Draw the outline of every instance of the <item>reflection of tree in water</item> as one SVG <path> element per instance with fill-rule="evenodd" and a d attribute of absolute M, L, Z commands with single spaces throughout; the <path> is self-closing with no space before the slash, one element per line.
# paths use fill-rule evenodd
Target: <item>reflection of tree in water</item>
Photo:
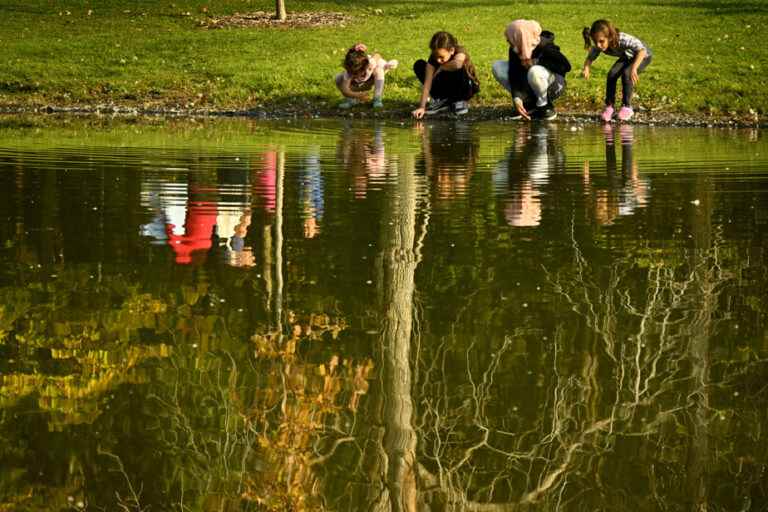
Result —
<path fill-rule="evenodd" d="M 324 315 L 310 315 L 303 318 L 291 318 L 291 334 L 286 337 L 273 333 L 257 334 L 251 339 L 256 357 L 245 363 L 241 355 L 226 353 L 191 359 L 178 358 L 174 384 L 165 394 L 154 396 L 161 407 L 157 426 L 165 443 L 164 452 L 174 453 L 178 466 L 168 483 L 176 496 L 186 496 L 188 507 L 207 510 L 239 510 L 250 504 L 261 510 L 322 510 L 324 498 L 318 491 L 320 484 L 316 470 L 334 456 L 340 446 L 355 441 L 349 432 L 355 424 L 361 396 L 367 392 L 368 378 L 372 365 L 371 361 L 354 362 L 334 354 L 321 362 L 310 360 L 299 353 L 310 345 L 334 339 L 345 327 Z"/>
<path fill-rule="evenodd" d="M 737 363 L 725 357 L 713 363 L 711 341 L 717 333 L 723 291 L 740 272 L 723 253 L 723 241 L 703 223 L 688 259 L 641 249 L 604 267 L 586 256 L 574 236 L 572 266 L 547 275 L 555 295 L 574 315 L 554 318 L 553 339 L 544 338 L 538 355 L 518 348 L 537 331 L 522 326 L 510 332 L 491 354 L 478 349 L 488 342 L 449 334 L 425 346 L 415 278 L 427 218 L 420 218 L 413 161 L 401 159 L 384 207 L 377 287 L 384 315 L 374 367 L 365 361 L 346 366 L 333 357 L 311 363 L 299 351 L 303 327 L 281 342 L 271 335 L 255 336 L 257 354 L 277 365 L 256 373 L 264 379 L 246 394 L 230 386 L 217 396 L 238 397 L 226 418 L 246 418 L 230 433 L 212 430 L 220 439 L 213 446 L 227 446 L 226 439 L 253 438 L 231 453 L 228 464 L 248 460 L 240 495 L 272 511 L 288 506 L 294 509 L 453 510 L 654 509 L 666 504 L 732 502 L 727 493 L 760 497 L 759 469 L 766 452 L 753 427 L 768 420 L 760 409 L 736 409 L 726 397 L 759 375 L 764 362 Z M 508 395 L 509 383 L 535 387 L 533 401 Z M 744 429 L 753 432 L 737 448 L 730 440 Z M 367 378 L 377 371 L 369 391 Z M 740 467 L 731 466 L 738 451 Z M 727 484 L 712 483 L 715 475 Z"/>
<path fill-rule="evenodd" d="M 383 321 L 370 358 L 348 356 L 337 336 L 347 329 L 344 320 L 321 313 L 285 314 L 279 278 L 266 278 L 270 291 L 254 288 L 253 295 L 266 294 L 272 319 L 241 337 L 231 317 L 213 308 L 216 290 L 205 281 L 166 296 L 153 296 L 120 279 L 102 290 L 104 297 L 120 297 L 121 308 L 105 311 L 103 323 L 55 322 L 47 310 L 25 320 L 41 287 L 6 290 L 0 314 L 0 342 L 27 343 L 30 350 L 64 340 L 72 346 L 54 346 L 56 356 L 77 362 L 84 379 L 50 378 L 65 392 L 84 393 L 86 406 L 61 400 L 40 401 L 43 406 L 62 411 L 59 429 L 83 418 L 120 418 L 100 410 L 100 397 L 119 384 L 135 381 L 134 366 L 160 356 L 170 363 L 153 368 L 160 376 L 148 406 L 152 421 L 141 439 L 160 455 L 139 466 L 128 458 L 146 459 L 116 442 L 121 435 L 119 426 L 99 440 L 97 462 L 73 460 L 70 467 L 94 467 L 99 474 L 68 476 L 69 488 L 80 489 L 83 481 L 114 484 L 98 496 L 106 501 L 88 505 L 137 510 L 311 510 L 624 510 L 673 508 L 689 500 L 695 510 L 743 501 L 745 509 L 764 500 L 765 445 L 758 427 L 766 423 L 765 364 L 749 351 L 715 344 L 721 325 L 743 297 L 728 295 L 744 261 L 711 225 L 712 199 L 702 192 L 701 214 L 688 253 L 679 248 L 666 253 L 643 247 L 603 265 L 572 237 L 570 265 L 547 275 L 557 301 L 570 314 L 550 317 L 551 340 L 524 319 L 499 343 L 481 336 L 463 337 L 461 323 L 485 306 L 495 315 L 510 306 L 481 303 L 482 291 L 467 299 L 465 310 L 440 323 L 449 325 L 445 335 L 433 335 L 418 297 L 417 272 L 427 225 L 414 160 L 404 157 L 394 159 L 382 206 L 376 286 Z M 2 376 L 4 396 L 43 386 L 20 375 Z M 54 306 L 90 281 L 87 273 L 59 285 Z M 274 216 L 282 210 L 282 152 L 275 157 Z M 507 175 L 531 180 L 530 157 L 510 166 Z M 281 231 L 275 228 L 274 259 L 282 252 Z M 121 358 L 126 341 L 132 343 L 126 366 Z M 278 275 L 281 265 L 265 258 Z M 537 149 L 521 141 L 521 152 Z M 532 337 L 542 348 L 531 350 Z"/>
<path fill-rule="evenodd" d="M 730 503 L 729 492 L 737 495 L 761 494 L 757 470 L 767 453 L 755 436 L 755 426 L 767 421 L 764 412 L 742 418 L 728 398 L 742 380 L 758 377 L 764 362 L 746 364 L 726 359 L 718 363 L 717 380 L 713 379 L 710 344 L 717 330 L 718 306 L 724 285 L 732 280 L 739 269 L 727 270 L 717 237 L 685 263 L 658 257 L 638 268 L 633 258 L 619 259 L 606 270 L 588 260 L 574 241 L 574 268 L 548 276 L 556 292 L 583 319 L 589 333 L 580 366 L 574 366 L 574 335 L 578 328 L 564 321 L 556 325 L 554 340 L 545 341 L 548 351 L 538 363 L 542 390 L 535 415 L 522 415 L 500 395 L 500 381 L 522 377 L 502 377 L 506 359 L 513 358 L 512 348 L 527 336 L 524 329 L 508 336 L 503 345 L 477 365 L 476 345 L 462 349 L 459 341 L 448 337 L 435 353 L 422 351 L 421 385 L 417 390 L 416 430 L 419 436 L 419 471 L 424 497 L 440 509 L 473 510 L 516 510 L 527 505 L 541 510 L 568 509 L 653 509 L 665 504 L 695 502 L 697 508 L 714 501 Z M 462 372 L 446 372 L 465 352 L 465 379 L 457 378 Z M 743 446 L 735 449 L 730 438 L 743 435 L 742 428 L 753 432 Z M 744 451 L 741 460 L 750 470 L 733 466 L 733 451 Z M 639 484 L 648 490 L 629 496 L 625 490 Z M 634 288 L 639 272 L 644 275 L 645 289 Z M 713 390 L 722 390 L 720 405 L 713 404 Z M 641 478 L 634 486 L 626 480 L 631 474 Z M 523 374 L 528 364 L 507 369 Z M 717 473 L 726 484 L 711 479 Z"/>
<path fill-rule="evenodd" d="M 463 197 L 467 195 L 469 188 L 469 181 L 475 170 L 479 154 L 479 144 L 474 132 L 473 124 L 460 121 L 450 122 L 418 123 L 415 128 L 421 133 L 422 141 L 422 159 L 423 171 L 433 184 L 437 199 L 449 199 Z"/>

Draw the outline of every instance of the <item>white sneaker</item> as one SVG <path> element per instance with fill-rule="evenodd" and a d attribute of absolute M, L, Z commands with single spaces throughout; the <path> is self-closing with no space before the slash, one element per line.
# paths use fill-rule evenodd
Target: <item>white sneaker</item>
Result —
<path fill-rule="evenodd" d="M 469 109 L 469 105 L 467 101 L 457 101 L 452 104 L 452 109 L 454 114 L 458 115 L 462 115 L 467 113 Z"/>

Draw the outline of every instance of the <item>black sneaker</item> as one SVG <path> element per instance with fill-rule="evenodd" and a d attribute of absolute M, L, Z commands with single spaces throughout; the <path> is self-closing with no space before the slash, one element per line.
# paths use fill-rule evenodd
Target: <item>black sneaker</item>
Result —
<path fill-rule="evenodd" d="M 467 113 L 469 109 L 468 101 L 457 101 L 452 104 L 452 110 L 454 114 L 458 115 L 462 115 Z"/>
<path fill-rule="evenodd" d="M 451 103 L 446 99 L 432 99 L 429 103 L 426 108 L 425 114 L 429 115 L 438 113 L 450 109 Z"/>
<path fill-rule="evenodd" d="M 555 119 L 558 116 L 554 108 L 550 103 L 542 107 L 537 107 L 531 114 L 531 118 L 535 120 L 547 120 L 547 121 Z"/>

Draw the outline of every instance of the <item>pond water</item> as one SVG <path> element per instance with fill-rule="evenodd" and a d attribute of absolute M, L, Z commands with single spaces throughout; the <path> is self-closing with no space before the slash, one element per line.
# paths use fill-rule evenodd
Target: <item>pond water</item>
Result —
<path fill-rule="evenodd" d="M 0 510 L 725 510 L 764 510 L 768 501 L 768 270 L 768 145 L 759 131 L 556 124 L 472 123 L 450 120 L 418 124 L 324 121 L 169 120 L 115 121 L 100 119 L 28 120 L 4 118 L 0 131 Z"/>

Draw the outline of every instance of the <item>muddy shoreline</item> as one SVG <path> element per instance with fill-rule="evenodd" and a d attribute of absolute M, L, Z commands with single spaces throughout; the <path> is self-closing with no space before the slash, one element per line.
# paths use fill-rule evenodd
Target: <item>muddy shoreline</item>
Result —
<path fill-rule="evenodd" d="M 284 106 L 272 108 L 260 107 L 240 110 L 219 109 L 211 107 L 191 108 L 168 106 L 135 107 L 112 104 L 66 106 L 44 105 L 0 106 L 0 115 L 38 115 L 59 114 L 111 116 L 189 117 L 237 117 L 264 120 L 303 119 L 332 119 L 381 120 L 405 122 L 415 122 L 410 114 L 410 108 L 389 108 L 375 112 L 365 105 L 345 112 L 337 108 L 300 106 Z M 752 115 L 717 116 L 712 115 L 656 111 L 638 110 L 630 123 L 636 125 L 675 127 L 762 128 L 768 127 L 768 119 Z M 467 122 L 490 121 L 511 121 L 512 108 L 508 106 L 475 106 L 466 115 L 440 114 L 424 119 L 455 119 L 459 117 Z M 561 109 L 555 123 L 602 124 L 597 112 L 573 111 Z"/>

